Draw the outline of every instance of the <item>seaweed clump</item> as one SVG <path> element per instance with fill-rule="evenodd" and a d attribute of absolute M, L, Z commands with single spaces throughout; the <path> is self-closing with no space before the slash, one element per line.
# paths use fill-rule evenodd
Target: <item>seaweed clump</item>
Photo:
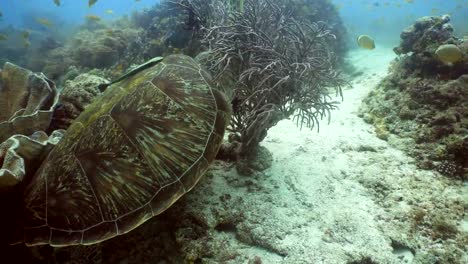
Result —
<path fill-rule="evenodd" d="M 401 44 L 393 50 L 400 56 L 392 64 L 389 75 L 372 91 L 365 100 L 361 109 L 361 114 L 367 122 L 372 123 L 376 126 L 377 135 L 383 139 L 387 140 L 391 139 L 390 134 L 395 134 L 405 139 L 403 144 L 395 143 L 415 157 L 419 167 L 425 169 L 434 169 L 447 176 L 468 179 L 468 105 L 468 56 L 468 41 L 454 37 L 449 15 L 435 17 L 424 17 L 417 20 L 414 25 L 410 26 L 401 33 Z M 457 45 L 464 54 L 462 60 L 450 65 L 442 62 L 438 59 L 435 53 L 438 47 L 447 44 Z"/>

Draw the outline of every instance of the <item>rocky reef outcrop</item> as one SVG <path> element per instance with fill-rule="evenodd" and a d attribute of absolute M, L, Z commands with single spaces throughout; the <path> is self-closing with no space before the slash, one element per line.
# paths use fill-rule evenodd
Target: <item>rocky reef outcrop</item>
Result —
<path fill-rule="evenodd" d="M 412 25 L 406 28 L 400 35 L 401 39 L 400 45 L 393 50 L 397 55 L 404 56 L 400 62 L 405 67 L 401 67 L 400 72 L 402 78 L 406 78 L 410 75 L 426 78 L 435 78 L 444 80 L 457 78 L 461 75 L 468 72 L 468 59 L 466 58 L 468 50 L 468 44 L 466 40 L 454 36 L 454 31 L 453 27 L 450 23 L 450 15 L 442 16 L 428 16 L 420 18 Z M 452 44 L 457 46 L 465 55 L 465 59 L 453 65 L 449 65 L 443 62 L 437 57 L 436 52 L 439 47 L 446 44 Z"/>
<path fill-rule="evenodd" d="M 139 30 L 134 28 L 128 27 L 121 29 L 115 26 L 108 27 L 104 26 L 94 30 L 86 28 L 80 30 L 67 42 L 57 47 L 53 47 L 52 49 L 43 51 L 36 51 L 31 55 L 31 59 L 29 63 L 30 67 L 41 71 L 54 80 L 64 79 L 62 78 L 70 71 L 70 67 L 74 67 L 81 72 L 85 72 L 95 68 L 102 69 L 108 68 L 112 66 L 118 66 L 126 51 L 138 38 Z M 118 71 L 117 75 L 122 73 Z"/>
<path fill-rule="evenodd" d="M 447 176 L 468 179 L 468 47 L 467 39 L 460 39 L 453 35 L 453 29 L 450 23 L 450 17 L 446 15 L 435 17 L 423 17 L 402 32 L 400 45 L 393 50 L 400 56 L 392 64 L 389 75 L 372 91 L 364 101 L 361 110 L 361 115 L 366 121 L 375 125 L 377 134 L 381 138 L 387 140 L 404 149 L 414 157 L 419 167 L 426 169 L 434 169 Z M 444 63 L 435 53 L 440 46 L 447 44 L 455 45 L 463 53 L 461 59 L 453 63 Z"/>

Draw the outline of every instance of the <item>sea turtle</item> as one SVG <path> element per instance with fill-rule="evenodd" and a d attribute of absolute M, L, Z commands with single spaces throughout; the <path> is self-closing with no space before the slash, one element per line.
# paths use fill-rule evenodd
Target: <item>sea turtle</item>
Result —
<path fill-rule="evenodd" d="M 64 137 L 49 154 L 26 187 L 24 193 L 23 235 L 25 244 L 31 246 L 46 244 L 57 247 L 75 245 L 91 245 L 130 231 L 152 217 L 164 211 L 183 195 L 193 188 L 214 158 L 220 146 L 230 115 L 230 107 L 222 93 L 212 88 L 210 77 L 192 58 L 182 55 L 172 55 L 142 67 L 109 86 L 102 95 L 86 108 L 68 129 Z"/>

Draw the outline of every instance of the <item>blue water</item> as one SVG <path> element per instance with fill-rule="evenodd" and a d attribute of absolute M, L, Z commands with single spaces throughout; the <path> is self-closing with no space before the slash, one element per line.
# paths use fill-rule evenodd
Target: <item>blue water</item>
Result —
<path fill-rule="evenodd" d="M 332 0 L 338 6 L 342 18 L 350 34 L 353 39 L 362 34 L 368 34 L 375 38 L 377 45 L 394 46 L 399 42 L 399 37 L 402 30 L 412 24 L 418 17 L 436 15 L 451 14 L 452 24 L 458 37 L 462 37 L 468 35 L 468 0 L 415 0 L 411 3 L 404 0 L 380 0 L 376 1 L 362 0 Z"/>
<path fill-rule="evenodd" d="M 129 15 L 135 11 L 150 7 L 159 2 L 159 0 L 142 0 L 138 1 L 132 0 L 99 0 L 89 9 L 87 0 L 61 0 L 61 6 L 56 6 L 53 0 L 0 0 L 0 10 L 3 14 L 3 20 L 0 25 L 0 27 L 10 24 L 17 27 L 31 27 L 30 21 L 37 17 L 42 18 L 47 18 L 59 25 L 68 24 L 79 24 L 84 22 L 88 14 L 96 15 L 105 20 L 109 20 L 117 18 L 124 15 Z M 112 15 L 105 12 L 112 9 Z"/>
<path fill-rule="evenodd" d="M 368 34 L 375 38 L 377 46 L 395 46 L 399 41 L 399 35 L 402 30 L 413 23 L 419 17 L 431 15 L 451 14 L 454 28 L 457 36 L 462 37 L 468 35 L 468 0 L 373 0 L 332 0 L 336 5 L 349 32 L 351 42 L 360 34 Z M 0 31 L 10 26 L 21 29 L 48 31 L 71 31 L 73 27 L 77 26 L 85 22 L 87 15 L 97 15 L 103 20 L 111 20 L 130 14 L 135 11 L 150 7 L 159 2 L 159 0 L 100 0 L 89 9 L 87 0 L 61 0 L 61 6 L 56 6 L 52 0 L 0 0 L 0 11 L 4 14 L 0 21 Z M 46 18 L 59 27 L 47 28 L 37 22 L 37 18 Z M 107 11 L 112 9 L 112 15 Z"/>

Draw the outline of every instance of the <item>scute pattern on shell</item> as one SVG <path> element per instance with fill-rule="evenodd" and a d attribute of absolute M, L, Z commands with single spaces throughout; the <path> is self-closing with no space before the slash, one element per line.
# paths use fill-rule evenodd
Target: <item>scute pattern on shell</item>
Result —
<path fill-rule="evenodd" d="M 65 137 L 49 155 L 25 192 L 25 241 L 27 245 L 49 244 L 53 246 L 63 246 L 81 244 L 93 244 L 130 231 L 151 217 L 160 214 L 194 186 L 213 160 L 221 144 L 225 128 L 229 120 L 230 108 L 224 96 L 209 85 L 209 76 L 192 58 L 182 55 L 171 55 L 156 65 L 109 87 L 103 95 L 90 105 L 69 128 Z"/>

